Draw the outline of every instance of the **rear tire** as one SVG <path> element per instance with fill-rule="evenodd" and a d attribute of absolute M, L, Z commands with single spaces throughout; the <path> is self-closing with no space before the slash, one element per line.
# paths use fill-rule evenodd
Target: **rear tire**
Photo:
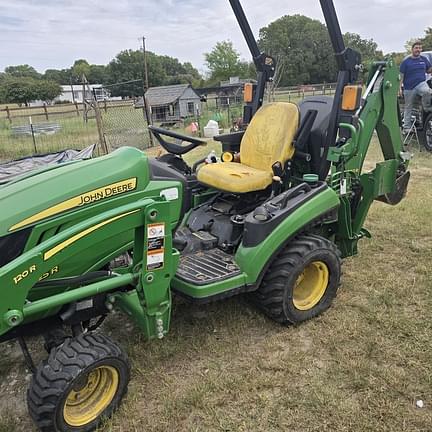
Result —
<path fill-rule="evenodd" d="M 432 112 L 426 116 L 423 126 L 423 130 L 418 131 L 418 135 L 420 143 L 420 145 L 424 147 L 427 151 L 432 152 Z"/>
<path fill-rule="evenodd" d="M 264 313 L 277 322 L 284 324 L 296 324 L 312 318 L 329 308 L 335 296 L 340 283 L 341 269 L 341 263 L 340 254 L 335 244 L 324 238 L 317 235 L 307 234 L 300 236 L 294 240 L 276 257 L 267 271 L 258 290 L 253 293 L 255 302 Z"/>
<path fill-rule="evenodd" d="M 41 431 L 78 432 L 87 432 L 95 429 L 100 423 L 103 418 L 108 418 L 119 405 L 122 398 L 126 392 L 130 376 L 130 369 L 129 362 L 125 353 L 107 337 L 101 334 L 86 333 L 65 341 L 62 345 L 52 350 L 47 360 L 41 363 L 31 381 L 27 396 L 29 412 L 37 426 Z"/>

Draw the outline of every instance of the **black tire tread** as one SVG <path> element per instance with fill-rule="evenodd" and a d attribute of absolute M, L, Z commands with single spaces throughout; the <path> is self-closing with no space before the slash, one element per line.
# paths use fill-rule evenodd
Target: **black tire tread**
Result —
<path fill-rule="evenodd" d="M 275 258 L 266 273 L 258 290 L 252 293 L 254 303 L 268 316 L 275 321 L 284 324 L 293 324 L 294 322 L 288 320 L 284 313 L 283 306 L 285 283 L 286 278 L 292 273 L 303 256 L 314 250 L 321 249 L 332 250 L 338 258 L 340 264 L 341 263 L 340 252 L 334 243 L 318 235 L 312 234 L 301 234 L 287 245 Z"/>
<path fill-rule="evenodd" d="M 62 345 L 52 349 L 47 359 L 41 363 L 31 381 L 27 396 L 28 407 L 30 415 L 39 429 L 43 432 L 48 432 L 56 430 L 53 419 L 58 400 L 70 384 L 82 371 L 96 362 L 109 358 L 116 358 L 121 360 L 129 366 L 129 361 L 125 353 L 113 342 L 107 337 L 101 334 L 86 333 L 73 338 L 67 338 Z"/>
<path fill-rule="evenodd" d="M 428 124 L 432 119 L 432 113 L 430 113 L 426 115 L 424 120 L 423 129 L 418 132 L 419 144 L 423 147 L 429 152 L 432 152 L 432 144 L 428 144 L 426 135 L 427 133 Z"/>

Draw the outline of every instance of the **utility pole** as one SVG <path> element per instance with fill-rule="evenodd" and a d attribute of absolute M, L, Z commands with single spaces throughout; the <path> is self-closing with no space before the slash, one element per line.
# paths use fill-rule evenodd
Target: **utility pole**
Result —
<path fill-rule="evenodd" d="M 146 49 L 145 42 L 145 38 L 143 35 L 142 40 L 143 59 L 144 61 L 144 71 L 145 81 L 146 91 L 149 87 L 148 77 L 147 60 Z"/>
<path fill-rule="evenodd" d="M 143 83 L 143 108 L 145 116 L 148 125 L 152 125 L 152 121 L 146 97 L 146 92 L 149 87 L 148 75 L 147 60 L 145 38 L 143 35 L 142 40 L 143 63 L 144 72 Z M 152 134 L 149 130 L 148 130 L 150 146 L 152 147 L 154 146 Z"/>

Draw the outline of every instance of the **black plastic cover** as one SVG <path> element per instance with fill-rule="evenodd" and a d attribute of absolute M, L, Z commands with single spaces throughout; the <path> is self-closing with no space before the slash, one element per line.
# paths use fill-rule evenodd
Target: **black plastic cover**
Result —
<path fill-rule="evenodd" d="M 319 175 L 321 170 L 327 173 L 330 167 L 330 163 L 324 157 L 327 132 L 329 127 L 330 116 L 333 102 L 333 97 L 327 96 L 313 96 L 305 98 L 302 102 L 299 103 L 300 116 L 302 121 L 309 111 L 317 110 L 317 114 L 312 126 L 307 144 L 302 150 L 303 151 L 311 155 L 310 169 L 311 172 Z M 322 177 L 320 180 L 324 180 Z M 323 167 L 327 169 L 322 169 Z"/>
<path fill-rule="evenodd" d="M 182 172 L 173 165 L 164 161 L 160 161 L 156 159 L 151 158 L 149 159 L 150 175 L 152 180 L 173 180 L 181 182 L 183 187 L 182 207 L 180 221 L 184 214 L 192 207 L 193 199 L 193 195 L 192 191 L 198 187 L 201 187 L 196 179 L 196 175 L 189 175 Z M 176 156 L 170 155 L 174 158 Z"/>
<path fill-rule="evenodd" d="M 240 152 L 240 144 L 245 132 L 243 129 L 242 131 L 234 132 L 229 134 L 225 134 L 214 136 L 214 140 L 222 143 L 222 150 L 225 152 Z"/>
<path fill-rule="evenodd" d="M 265 221 L 255 219 L 252 212 L 245 218 L 245 226 L 243 239 L 242 243 L 244 247 L 253 247 L 258 245 L 268 237 L 274 229 L 295 211 L 305 203 L 329 187 L 325 182 L 318 182 L 314 188 L 305 183 L 303 183 L 275 197 L 264 205 L 271 217 Z"/>
<path fill-rule="evenodd" d="M 0 238 L 0 267 L 4 266 L 18 257 L 23 253 L 24 248 L 26 244 L 32 228 L 30 227 L 25 229 L 24 229 L 5 236 Z"/>

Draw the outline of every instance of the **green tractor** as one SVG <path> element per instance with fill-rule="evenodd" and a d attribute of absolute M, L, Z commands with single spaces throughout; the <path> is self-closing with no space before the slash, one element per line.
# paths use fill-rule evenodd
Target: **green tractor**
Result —
<path fill-rule="evenodd" d="M 126 391 L 129 379 L 129 362 L 123 350 L 96 329 L 114 308 L 130 316 L 148 339 L 163 339 L 169 331 L 173 292 L 194 302 L 208 303 L 246 292 L 261 311 L 280 324 L 298 324 L 327 310 L 335 296 L 341 279 L 341 258 L 356 255 L 358 241 L 370 234 L 362 227 L 373 200 L 395 205 L 404 197 L 409 180 L 408 155 L 402 151 L 397 102 L 398 71 L 391 59 L 372 64 L 364 93 L 357 83 L 362 61 L 357 52 L 345 47 L 332 0 L 320 0 L 339 68 L 335 97 L 312 96 L 299 103 L 263 103 L 265 85 L 275 73 L 275 59 L 260 52 L 238 0 L 229 0 L 257 66 L 257 85 L 245 88 L 244 130 L 217 137 L 224 149 L 220 162 L 188 166 L 181 156 L 204 142 L 151 126 L 151 131 L 168 153 L 153 160 L 137 149 L 123 148 L 99 158 L 60 165 L 33 172 L 0 187 L 0 341 L 17 339 L 33 375 L 28 392 L 28 412 L 42 431 L 91 431 L 115 410 Z M 363 172 L 362 168 L 374 130 L 378 136 L 384 158 L 371 172 Z M 43 335 L 48 358 L 36 368 L 24 340 L 31 335 Z M 184 142 L 180 144 L 166 139 L 167 135 Z"/>

